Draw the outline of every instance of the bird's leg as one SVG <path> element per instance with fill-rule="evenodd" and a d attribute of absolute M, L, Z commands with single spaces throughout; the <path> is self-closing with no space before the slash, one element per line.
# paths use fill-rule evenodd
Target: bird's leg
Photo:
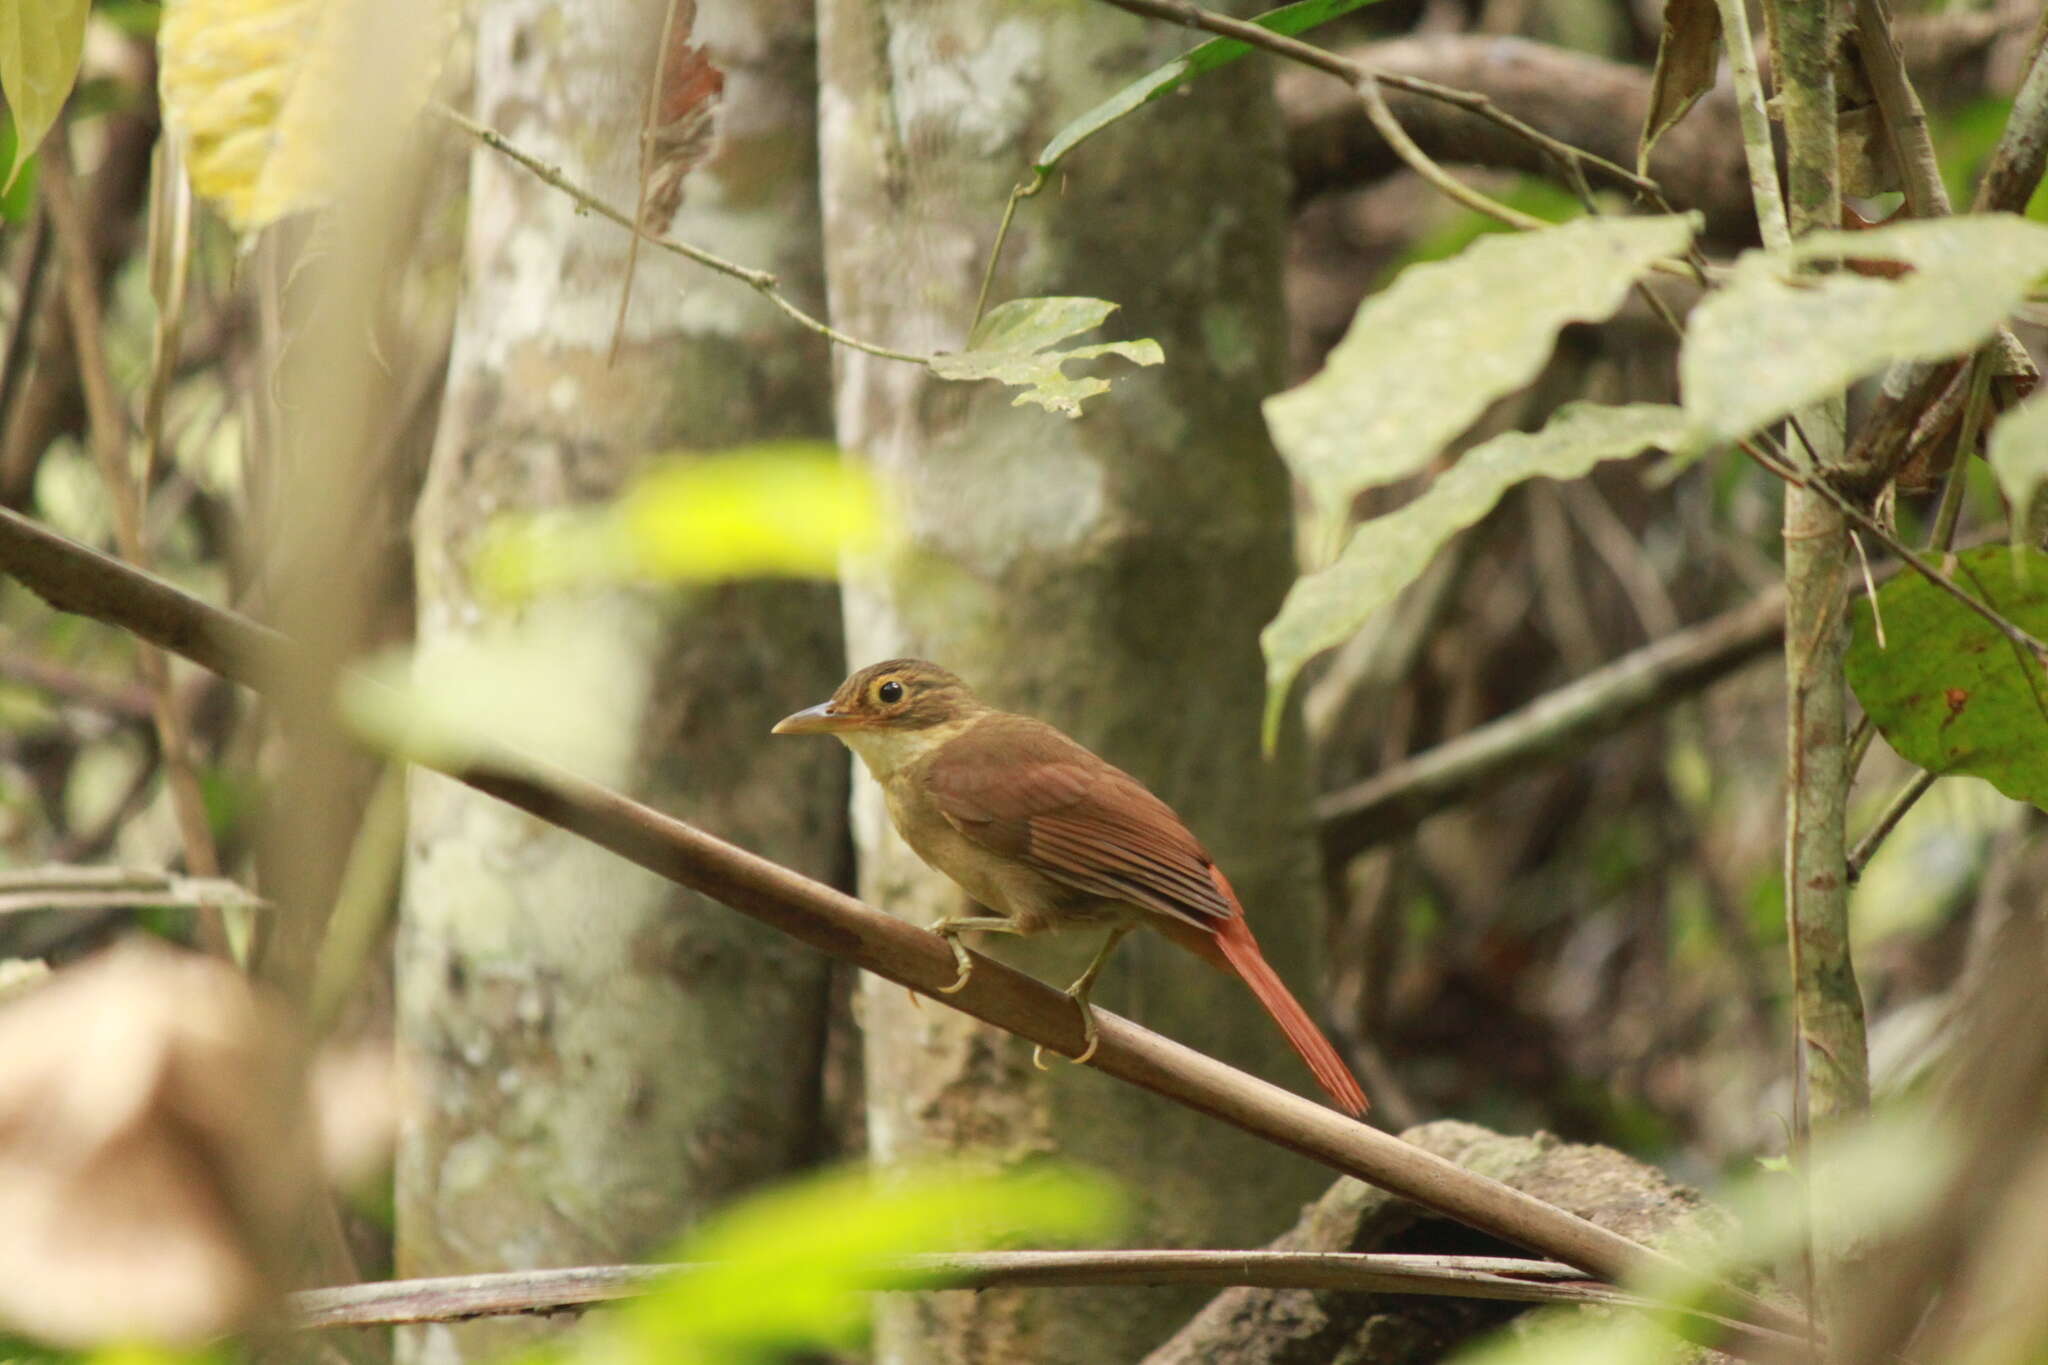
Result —
<path fill-rule="evenodd" d="M 940 993 L 953 994 L 965 988 L 972 974 L 973 964 L 968 952 L 959 941 L 959 935 L 971 931 L 1019 933 L 1018 927 L 1010 918 L 999 916 L 947 916 L 930 925 L 931 930 L 945 939 L 951 948 L 958 967 L 958 977 L 952 985 L 938 988 Z"/>
<path fill-rule="evenodd" d="M 1118 945 L 1134 926 L 1126 923 L 1112 929 L 1087 969 L 1065 992 L 1076 1003 L 1081 1015 L 1086 1045 L 1083 1052 L 1072 1060 L 1076 1064 L 1084 1064 L 1091 1060 L 1099 1045 L 1099 1033 L 1089 998 L 1096 980 Z M 1047 1069 L 1043 1061 L 1043 1046 L 1034 1048 L 1034 1065 L 1043 1070 Z"/>

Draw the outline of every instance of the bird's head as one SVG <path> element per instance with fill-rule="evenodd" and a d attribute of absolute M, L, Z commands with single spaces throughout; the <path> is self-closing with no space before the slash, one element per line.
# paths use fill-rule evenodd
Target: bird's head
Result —
<path fill-rule="evenodd" d="M 788 716 L 773 727 L 773 734 L 835 733 L 857 748 L 856 736 L 926 732 L 954 726 L 987 709 L 957 676 L 934 664 L 919 659 L 895 659 L 865 667 L 849 676 L 827 701 Z"/>

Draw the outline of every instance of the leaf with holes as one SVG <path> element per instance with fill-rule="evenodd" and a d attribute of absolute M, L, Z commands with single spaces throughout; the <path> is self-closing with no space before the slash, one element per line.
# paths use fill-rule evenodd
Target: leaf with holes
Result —
<path fill-rule="evenodd" d="M 1916 573 L 1901 573 L 1877 593 L 1875 610 L 1882 620 L 1887 645 L 1878 646 L 1871 601 L 1860 602 L 1853 612 L 1853 636 L 1847 658 L 1848 681 L 1867 714 L 1897 753 L 1932 772 L 1981 776 L 2007 796 L 2048 808 L 2048 681 L 2040 661 L 2029 658 L 1990 623 Z M 2048 553 L 1992 545 L 1959 555 L 1952 575 L 1961 586 L 2036 637 L 2048 636 Z"/>
<path fill-rule="evenodd" d="M 1043 297 L 1013 300 L 991 309 L 971 333 L 967 351 L 935 355 L 928 363 L 933 373 L 944 379 L 958 381 L 992 379 L 1024 389 L 1013 399 L 1013 406 L 1031 402 L 1071 417 L 1080 417 L 1083 400 L 1109 390 L 1109 381 L 1095 376 L 1071 377 L 1064 372 L 1064 363 L 1115 354 L 1144 367 L 1164 362 L 1160 345 L 1150 338 L 1059 349 L 1058 342 L 1099 326 L 1119 305 L 1098 299 L 1081 297 Z"/>
<path fill-rule="evenodd" d="M 1964 354 L 1984 342 L 2048 270 L 2048 226 L 2001 213 L 1916 221 L 1866 231 L 1815 233 L 1783 251 L 1750 251 L 1738 259 L 1726 286 L 1709 294 L 1692 312 L 1680 358 L 1681 390 L 1697 448 L 1742 437 L 1897 361 L 1936 359 Z M 1799 267 L 1829 259 L 1898 263 L 1911 268 L 1891 278 L 1853 270 L 1824 274 L 1802 273 Z"/>
<path fill-rule="evenodd" d="M 1453 260 L 1410 267 L 1387 289 L 1367 299 L 1321 371 L 1303 384 L 1266 400 L 1263 410 L 1277 447 L 1312 499 L 1317 524 L 1310 543 L 1331 548 L 1358 491 L 1416 474 L 1497 398 L 1529 382 L 1551 354 L 1558 331 L 1569 322 L 1598 320 L 1610 315 L 1653 261 L 1685 251 L 1698 225 L 1695 217 L 1681 215 L 1643 218 L 1588 218 L 1539 231 L 1481 238 Z"/>
<path fill-rule="evenodd" d="M 1722 27 L 1716 0 L 1666 0 L 1650 100 L 1639 145 L 1638 170 L 1646 175 L 1651 154 L 1658 140 L 1682 119 L 1702 95 L 1713 88 L 1719 58 Z"/>
<path fill-rule="evenodd" d="M 0 0 L 0 90 L 13 117 L 15 137 L 14 153 L 4 181 L 8 187 L 58 117 L 76 79 L 82 55 L 89 0 Z"/>
<path fill-rule="evenodd" d="M 1315 655 L 1344 641 L 1418 576 L 1445 542 L 1486 515 L 1512 485 L 1532 477 L 1580 478 L 1599 463 L 1675 442 L 1684 432 L 1683 414 L 1676 407 L 1646 404 L 1615 407 L 1575 403 L 1559 410 L 1540 432 L 1504 434 L 1469 450 L 1421 496 L 1398 510 L 1360 525 L 1340 559 L 1324 570 L 1304 576 L 1293 585 L 1277 617 L 1261 633 L 1269 678 L 1264 733 L 1269 748 L 1275 743 L 1289 689 L 1304 664 Z"/>

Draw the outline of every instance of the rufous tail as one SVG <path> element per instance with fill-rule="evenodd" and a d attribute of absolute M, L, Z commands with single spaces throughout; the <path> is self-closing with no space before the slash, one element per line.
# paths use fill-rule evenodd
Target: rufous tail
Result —
<path fill-rule="evenodd" d="M 1337 1107 L 1353 1117 L 1361 1116 L 1370 1108 L 1366 1095 L 1331 1042 L 1325 1036 L 1264 957 L 1243 916 L 1242 907 L 1223 872 L 1212 864 L 1208 871 L 1225 898 L 1238 908 L 1238 913 L 1209 938 L 1225 963 L 1241 977 L 1276 1023 Z"/>

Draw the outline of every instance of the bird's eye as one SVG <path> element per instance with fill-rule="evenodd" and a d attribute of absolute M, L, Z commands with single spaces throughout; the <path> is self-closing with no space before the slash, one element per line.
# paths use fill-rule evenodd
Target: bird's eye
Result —
<path fill-rule="evenodd" d="M 903 685 L 898 681 L 892 679 L 882 683 L 877 690 L 877 698 L 885 704 L 893 704 L 901 700 L 904 694 Z"/>

